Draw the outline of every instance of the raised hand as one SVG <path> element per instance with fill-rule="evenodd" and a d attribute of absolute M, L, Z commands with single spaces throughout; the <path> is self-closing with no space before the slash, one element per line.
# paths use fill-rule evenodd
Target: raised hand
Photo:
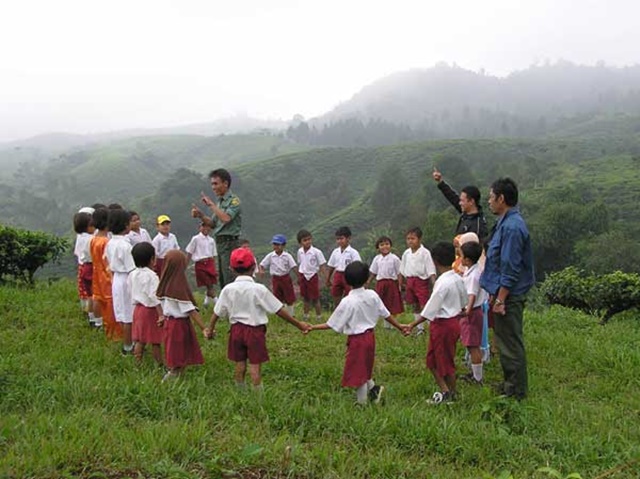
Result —
<path fill-rule="evenodd" d="M 432 175 L 433 179 L 437 182 L 440 182 L 442 179 L 442 175 L 440 171 L 434 165 Z"/>

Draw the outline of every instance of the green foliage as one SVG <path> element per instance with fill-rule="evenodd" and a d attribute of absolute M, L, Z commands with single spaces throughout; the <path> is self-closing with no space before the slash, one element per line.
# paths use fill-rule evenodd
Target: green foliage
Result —
<path fill-rule="evenodd" d="M 610 271 L 619 271 L 631 273 L 640 271 L 640 250 L 636 237 L 622 230 L 613 230 L 591 238 L 579 240 L 574 246 L 573 255 L 575 264 L 582 269 L 597 274 L 604 274 Z"/>
<path fill-rule="evenodd" d="M 631 273 L 624 273 L 619 271 L 602 275 L 587 273 L 574 267 L 570 267 L 561 271 L 552 273 L 540 287 L 550 304 L 556 304 L 578 310 L 601 317 L 601 322 L 605 323 L 615 314 L 640 307 L 640 275 Z"/>
<path fill-rule="evenodd" d="M 47 233 L 29 231 L 0 225 L 0 281 L 10 278 L 17 281 L 21 280 L 31 284 L 34 279 L 34 275 L 37 270 L 49 262 L 57 261 L 66 250 L 68 245 L 66 240 Z"/>

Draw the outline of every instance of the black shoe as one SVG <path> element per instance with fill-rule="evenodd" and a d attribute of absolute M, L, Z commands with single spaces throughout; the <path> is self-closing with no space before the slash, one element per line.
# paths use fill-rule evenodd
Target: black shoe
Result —
<path fill-rule="evenodd" d="M 384 386 L 375 385 L 375 386 L 371 388 L 368 393 L 369 399 L 371 402 L 375 404 L 379 404 L 382 398 L 382 395 L 384 391 Z"/>
<path fill-rule="evenodd" d="M 454 402 L 456 399 L 456 394 L 450 391 L 444 392 L 440 392 L 438 391 L 433 394 L 432 398 L 428 400 L 428 404 L 437 405 L 445 404 Z"/>
<path fill-rule="evenodd" d="M 472 372 L 458 376 L 458 379 L 464 381 L 464 382 L 468 382 L 470 383 L 475 381 L 475 379 Z"/>

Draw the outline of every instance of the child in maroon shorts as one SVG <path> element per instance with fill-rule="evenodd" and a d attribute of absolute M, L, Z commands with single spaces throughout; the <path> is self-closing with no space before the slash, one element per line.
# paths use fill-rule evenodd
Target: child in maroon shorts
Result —
<path fill-rule="evenodd" d="M 403 313 L 404 309 L 398 282 L 398 277 L 400 269 L 401 261 L 395 254 L 391 253 L 392 241 L 388 236 L 382 236 L 376 242 L 376 249 L 380 252 L 373 260 L 370 267 L 370 275 L 368 283 L 375 278 L 376 280 L 375 290 L 394 319 L 399 314 Z M 386 319 L 383 326 L 390 329 L 392 326 Z"/>
<path fill-rule="evenodd" d="M 438 275 L 430 298 L 418 319 L 405 327 L 405 334 L 409 333 L 417 325 L 428 320 L 430 337 L 426 361 L 427 367 L 432 373 L 440 390 L 433 395 L 431 402 L 437 404 L 455 399 L 456 385 L 456 371 L 454 361 L 457 341 L 460 335 L 460 327 L 459 320 L 467 303 L 467 293 L 463 281 L 458 274 L 453 271 L 451 266 L 455 259 L 455 249 L 451 243 L 440 242 L 432 249 L 431 253 Z"/>
<path fill-rule="evenodd" d="M 210 236 L 211 226 L 209 222 L 202 222 L 199 229 L 199 233 L 193 237 L 185 249 L 188 259 L 193 260 L 195 264 L 195 273 L 197 286 L 207 288 L 203 305 L 205 306 L 216 301 L 214 285 L 218 283 L 218 274 L 216 270 L 216 266 L 217 248 L 214 239 Z"/>
<path fill-rule="evenodd" d="M 331 294 L 335 307 L 338 306 L 343 297 L 347 295 L 350 289 L 349 285 L 345 282 L 345 268 L 352 262 L 362 260 L 357 250 L 350 246 L 350 242 L 352 234 L 349 227 L 344 226 L 337 229 L 335 233 L 336 242 L 338 247 L 334 249 L 327 264 L 328 268 L 328 272 L 326 280 L 326 285 L 331 288 Z"/>
<path fill-rule="evenodd" d="M 304 320 L 308 322 L 311 306 L 315 307 L 316 319 L 320 323 L 322 311 L 320 301 L 319 275 L 327 262 L 321 250 L 312 245 L 312 236 L 310 232 L 303 229 L 298 232 L 297 239 L 300 246 L 297 253 L 298 267 L 298 279 L 300 290 L 300 294 L 303 300 Z"/>
<path fill-rule="evenodd" d="M 291 270 L 296 269 L 296 264 L 291 254 L 285 251 L 285 247 L 287 241 L 285 236 L 281 234 L 275 234 L 272 239 L 272 245 L 273 251 L 265 256 L 259 266 L 260 276 L 264 275 L 266 267 L 268 268 L 272 283 L 272 292 L 276 298 L 287 305 L 288 314 L 293 315 L 293 308 L 296 298 L 291 277 Z"/>
<path fill-rule="evenodd" d="M 239 248 L 232 251 L 230 258 L 231 269 L 238 275 L 234 281 L 223 288 L 215 305 L 209 328 L 204 332 L 208 339 L 215 337 L 215 326 L 219 317 L 228 317 L 231 327 L 227 352 L 228 358 L 235 363 L 234 379 L 238 387 L 244 388 L 248 361 L 250 375 L 254 389 L 262 390 L 261 364 L 269 360 L 269 356 L 266 346 L 266 326 L 268 322 L 267 314 L 276 314 L 305 333 L 310 326 L 293 318 L 286 310 L 283 305 L 264 285 L 254 282 L 252 275 L 255 269 L 255 257 L 249 248 Z"/>
<path fill-rule="evenodd" d="M 359 260 L 349 264 L 345 270 L 345 279 L 348 285 L 352 288 L 347 296 L 342 300 L 325 324 L 311 325 L 310 330 L 321 330 L 332 329 L 337 332 L 348 335 L 346 359 L 342 379 L 342 386 L 356 388 L 357 404 L 364 405 L 369 400 L 375 403 L 380 402 L 384 387 L 375 384 L 372 377 L 375 354 L 375 338 L 374 329 L 379 317 L 383 317 L 399 330 L 403 332 L 403 327 L 393 318 L 376 293 L 363 287 L 368 280 L 369 272 L 368 266 Z"/>

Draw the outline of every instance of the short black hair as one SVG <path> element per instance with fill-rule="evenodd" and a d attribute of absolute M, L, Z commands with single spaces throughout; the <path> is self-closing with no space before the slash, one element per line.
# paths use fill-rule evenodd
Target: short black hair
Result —
<path fill-rule="evenodd" d="M 221 168 L 213 170 L 208 175 L 209 179 L 216 177 L 225 182 L 229 185 L 227 186 L 230 187 L 232 182 L 230 173 L 225 169 Z"/>
<path fill-rule="evenodd" d="M 131 217 L 130 213 L 123 209 L 119 209 L 118 208 L 109 210 L 108 221 L 108 225 L 109 229 L 113 234 L 118 235 L 125 231 L 129 225 Z"/>
<path fill-rule="evenodd" d="M 153 258 L 155 257 L 155 249 L 151 243 L 145 242 L 140 242 L 133 246 L 131 253 L 135 264 L 137 268 L 149 267 Z"/>
<path fill-rule="evenodd" d="M 133 210 L 129 210 L 129 213 L 131 217 L 136 216 L 140 216 L 137 212 Z"/>
<path fill-rule="evenodd" d="M 305 229 L 301 229 L 297 234 L 297 239 L 298 243 L 299 243 L 303 242 L 301 241 L 309 237 L 312 237 L 312 235 L 309 231 Z"/>
<path fill-rule="evenodd" d="M 73 218 L 73 222 L 74 230 L 77 234 L 85 233 L 88 229 L 91 224 L 92 220 L 92 215 L 88 213 L 76 213 Z"/>
<path fill-rule="evenodd" d="M 92 217 L 93 224 L 97 230 L 104 230 L 108 228 L 109 214 L 109 210 L 105 207 L 101 207 L 94 210 Z"/>
<path fill-rule="evenodd" d="M 464 188 L 460 191 L 465 193 L 468 199 L 470 199 L 474 200 L 476 206 L 480 207 L 481 195 L 480 191 L 476 186 L 472 185 L 469 185 L 464 187 Z"/>
<path fill-rule="evenodd" d="M 250 245 L 250 241 L 246 238 L 241 238 L 243 239 L 239 239 L 239 245 L 241 246 L 246 245 Z"/>
<path fill-rule="evenodd" d="M 381 243 L 387 242 L 391 246 L 393 246 L 392 240 L 387 236 L 380 236 L 377 240 L 375 244 L 376 249 L 378 249 Z"/>
<path fill-rule="evenodd" d="M 503 195 L 506 204 L 511 207 L 516 206 L 518 202 L 518 189 L 517 185 L 514 180 L 508 177 L 500 178 L 492 183 L 491 189 L 497 199 L 500 195 Z"/>
<path fill-rule="evenodd" d="M 455 260 L 455 248 L 451 242 L 438 242 L 431 250 L 431 255 L 433 260 L 437 265 L 444 266 L 451 266 Z"/>
<path fill-rule="evenodd" d="M 108 205 L 108 209 L 110 210 L 123 209 L 122 205 L 121 205 L 118 203 L 112 203 Z"/>
<path fill-rule="evenodd" d="M 423 235 L 423 233 L 421 229 L 419 227 L 415 226 L 415 227 L 410 228 L 406 231 L 405 236 L 405 237 L 409 235 L 410 234 L 416 235 L 418 239 L 421 239 Z"/>
<path fill-rule="evenodd" d="M 355 261 L 346 266 L 345 272 L 345 280 L 347 284 L 353 288 L 359 288 L 363 286 L 368 279 L 369 275 L 369 268 L 367 264 L 361 261 Z"/>
<path fill-rule="evenodd" d="M 96 203 L 90 206 L 95 210 L 101 208 L 106 208 L 108 207 L 104 204 L 100 203 Z"/>
<path fill-rule="evenodd" d="M 251 266 L 247 267 L 239 267 L 233 268 L 231 269 L 240 275 L 247 275 L 251 273 L 256 267 L 255 261 Z"/>
<path fill-rule="evenodd" d="M 335 236 L 338 237 L 345 237 L 349 238 L 352 236 L 352 232 L 348 226 L 340 226 L 335 232 Z"/>
<path fill-rule="evenodd" d="M 483 249 L 480 243 L 472 242 L 468 242 L 463 244 L 460 248 L 462 253 L 464 257 L 472 261 L 474 264 L 477 263 L 482 254 Z"/>

